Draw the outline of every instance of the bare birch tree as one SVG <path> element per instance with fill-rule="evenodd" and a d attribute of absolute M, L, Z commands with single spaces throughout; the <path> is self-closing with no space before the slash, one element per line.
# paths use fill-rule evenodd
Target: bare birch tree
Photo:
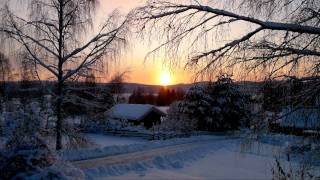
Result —
<path fill-rule="evenodd" d="M 0 33 L 8 40 L 15 40 L 19 46 L 15 49 L 23 49 L 28 52 L 38 67 L 41 67 L 54 76 L 57 82 L 56 98 L 57 96 L 56 107 L 57 120 L 56 123 L 56 150 L 62 149 L 62 133 L 63 125 L 61 105 L 63 101 L 64 83 L 69 79 L 75 76 L 80 72 L 87 69 L 91 66 L 100 62 L 107 56 L 112 58 L 121 49 L 122 45 L 126 43 L 127 21 L 120 17 L 119 13 L 113 12 L 106 20 L 98 32 L 90 38 L 88 38 L 89 31 L 92 26 L 94 15 L 94 9 L 97 4 L 97 0 L 28 0 L 23 2 L 28 4 L 29 15 L 26 17 L 20 17 L 6 5 L 1 11 L 1 15 Z"/>
<path fill-rule="evenodd" d="M 128 79 L 128 75 L 130 71 L 125 71 L 123 72 L 117 72 L 112 76 L 110 82 L 109 80 L 109 85 L 110 91 L 113 95 L 115 99 L 116 103 L 121 103 L 123 101 L 122 94 L 124 92 L 125 88 L 125 84 L 124 84 L 126 79 Z"/>
<path fill-rule="evenodd" d="M 308 80 L 313 79 L 318 80 L 320 66 L 320 1 L 316 0 L 243 0 L 239 1 L 229 0 L 217 1 L 213 0 L 202 3 L 204 1 L 192 0 L 188 1 L 174 0 L 148 0 L 145 6 L 136 9 L 131 13 L 135 16 L 137 24 L 143 35 L 147 34 L 161 39 L 162 44 L 151 52 L 155 52 L 164 50 L 169 59 L 175 59 L 183 51 L 187 51 L 187 67 L 200 67 L 199 74 L 208 74 L 220 69 L 241 67 L 241 71 L 249 72 L 258 71 L 260 73 L 267 70 L 268 76 L 277 76 L 282 75 L 289 76 L 293 75 L 308 76 Z M 317 88 L 312 88 L 312 94 L 319 94 L 320 90 L 320 83 L 318 82 L 313 85 Z"/>

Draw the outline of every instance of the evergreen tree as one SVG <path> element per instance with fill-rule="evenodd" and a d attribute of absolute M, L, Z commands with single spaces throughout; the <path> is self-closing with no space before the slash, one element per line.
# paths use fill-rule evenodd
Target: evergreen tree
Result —
<path fill-rule="evenodd" d="M 205 124 L 207 123 L 204 123 L 213 117 L 210 116 L 211 106 L 211 102 L 212 100 L 208 93 L 206 93 L 203 87 L 197 86 L 195 86 L 190 88 L 185 97 L 185 100 L 181 102 L 182 110 L 182 114 L 187 115 L 188 119 L 193 120 L 195 119 L 197 123 L 197 129 L 202 130 L 204 130 L 206 126 Z"/>
<path fill-rule="evenodd" d="M 206 127 L 210 130 L 234 130 L 244 126 L 249 126 L 248 119 L 249 112 L 246 110 L 245 105 L 248 99 L 245 95 L 240 92 L 239 89 L 229 76 L 224 75 L 219 77 L 217 82 L 211 85 L 209 85 L 207 90 L 210 95 L 211 99 L 211 111 L 210 111 L 212 118 L 207 119 L 212 121 L 206 121 Z"/>
<path fill-rule="evenodd" d="M 230 77 L 226 76 L 220 76 L 217 82 L 208 85 L 202 86 L 195 86 L 189 89 L 189 90 L 185 96 L 185 99 L 180 103 L 182 108 L 181 114 L 189 119 L 194 119 L 197 123 L 197 129 L 200 130 L 219 131 L 230 130 L 234 130 L 238 129 L 242 126 L 248 126 L 248 112 L 245 107 L 246 101 L 246 96 L 240 93 L 239 89 L 232 81 Z"/>
<path fill-rule="evenodd" d="M 281 110 L 281 106 L 283 105 L 283 101 L 287 99 L 284 98 L 283 90 L 284 91 L 283 87 L 281 87 L 279 82 L 274 81 L 270 80 L 266 80 L 264 84 L 262 89 L 263 95 L 263 109 L 267 111 L 277 112 L 277 111 Z"/>

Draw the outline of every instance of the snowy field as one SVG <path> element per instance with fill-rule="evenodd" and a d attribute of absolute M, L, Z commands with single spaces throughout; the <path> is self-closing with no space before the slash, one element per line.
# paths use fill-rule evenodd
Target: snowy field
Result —
<path fill-rule="evenodd" d="M 66 159 L 73 160 L 77 160 L 74 164 L 84 170 L 87 179 L 188 179 L 272 179 L 272 169 L 275 164 L 275 157 L 281 157 L 281 163 L 287 166 L 289 164 L 284 157 L 285 144 L 295 141 L 299 141 L 299 138 L 283 137 L 277 137 L 273 139 L 269 137 L 264 137 L 257 141 L 246 142 L 243 137 L 217 136 L 202 136 L 161 141 L 154 141 L 146 142 L 140 139 L 123 137 L 112 137 L 90 134 L 89 136 L 102 146 L 107 145 L 108 147 L 83 151 L 82 152 L 77 151 L 65 154 Z M 289 163 L 298 167 L 298 161 Z M 104 142 L 110 138 L 110 144 Z M 319 168 L 315 167 L 316 171 L 320 172 Z M 74 156 L 79 152 L 79 156 Z"/>

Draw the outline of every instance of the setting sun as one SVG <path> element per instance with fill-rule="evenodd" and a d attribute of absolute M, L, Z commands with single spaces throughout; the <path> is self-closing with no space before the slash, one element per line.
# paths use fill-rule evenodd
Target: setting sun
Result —
<path fill-rule="evenodd" d="M 169 73 L 167 72 L 162 72 L 162 74 L 160 76 L 160 81 L 161 85 L 165 86 L 169 85 L 171 78 Z"/>

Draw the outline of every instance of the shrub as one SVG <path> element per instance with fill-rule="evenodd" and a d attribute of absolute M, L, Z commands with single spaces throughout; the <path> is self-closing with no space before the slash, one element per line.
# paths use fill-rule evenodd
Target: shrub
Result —
<path fill-rule="evenodd" d="M 46 142 L 39 133 L 41 129 L 40 120 L 39 116 L 35 113 L 33 108 L 28 107 L 21 113 L 25 116 L 17 122 L 17 124 L 10 135 L 5 145 L 5 147 L 0 153 L 0 179 L 84 179 L 83 173 L 66 162 L 60 161 L 57 155 L 49 147 Z"/>

